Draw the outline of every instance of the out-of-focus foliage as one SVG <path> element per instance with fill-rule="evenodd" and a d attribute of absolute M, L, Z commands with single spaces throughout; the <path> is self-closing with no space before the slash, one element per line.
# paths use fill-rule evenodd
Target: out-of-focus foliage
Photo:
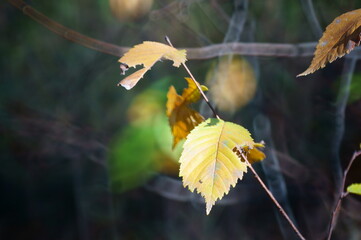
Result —
<path fill-rule="evenodd" d="M 153 2 L 153 0 L 134 0 L 130 1 L 126 0 L 109 0 L 109 4 L 113 14 L 121 21 L 125 20 L 129 21 L 138 19 L 142 17 L 146 14 L 148 13 L 152 6 Z"/>
<path fill-rule="evenodd" d="M 215 103 L 217 107 L 222 111 L 233 112 L 247 104 L 254 96 L 256 91 L 257 85 L 255 74 L 251 65 L 245 58 L 234 56 L 225 56 L 220 59 L 217 65 L 211 68 L 207 75 L 207 82 L 210 87 L 211 98 Z"/>
<path fill-rule="evenodd" d="M 349 98 L 348 102 L 351 103 L 357 102 L 357 101 L 361 100 L 361 74 L 354 74 L 352 84 L 351 82 L 350 89 Z"/>
<path fill-rule="evenodd" d="M 226 122 L 218 119 L 210 118 L 199 125 L 188 135 L 183 147 L 183 151 L 180 160 L 180 176 L 182 177 L 184 186 L 189 188 L 193 192 L 195 188 L 205 199 L 206 203 L 206 213 L 209 214 L 215 202 L 229 192 L 231 186 L 235 186 L 238 180 L 243 178 L 243 173 L 247 171 L 247 163 L 239 157 L 233 149 L 238 148 L 247 153 L 249 149 L 252 149 L 257 146 L 264 146 L 261 144 L 256 144 L 253 140 L 248 130 L 239 125 L 230 122 Z"/>
<path fill-rule="evenodd" d="M 361 39 L 360 35 L 361 33 L 361 9 L 351 11 L 343 14 L 335 19 L 332 23 L 328 25 L 322 37 L 319 41 L 315 51 L 313 60 L 307 70 L 296 76 L 304 76 L 312 73 L 321 68 L 325 67 L 326 64 L 332 62 L 338 58 L 343 56 L 349 53 L 356 47 L 360 45 Z"/>
<path fill-rule="evenodd" d="M 109 169 L 113 189 L 118 192 L 122 192 L 136 187 L 142 184 L 152 176 L 157 173 L 162 172 L 171 175 L 178 175 L 179 167 L 177 162 L 180 155 L 180 148 L 175 149 L 175 151 L 171 151 L 172 138 L 164 111 L 164 93 L 156 90 L 148 90 L 136 96 L 129 108 L 128 115 L 130 125 L 114 136 L 110 147 L 108 159 Z"/>
<path fill-rule="evenodd" d="M 194 81 L 190 78 L 185 78 L 189 86 L 183 90 L 182 95 L 178 95 L 174 87 L 175 86 L 171 86 L 167 94 L 167 105 L 166 103 L 167 111 L 167 115 L 169 120 L 169 124 L 172 132 L 173 138 L 173 149 L 179 141 L 186 138 L 190 131 L 205 119 L 195 110 L 191 109 L 189 105 L 198 101 L 201 95 Z M 206 86 L 202 85 L 200 86 L 203 91 L 207 91 L 208 89 Z"/>
<path fill-rule="evenodd" d="M 135 67 L 138 65 L 142 65 L 145 67 L 139 70 L 138 70 L 124 79 L 120 81 L 118 85 L 121 85 L 128 90 L 134 87 L 137 83 L 150 68 L 159 60 L 163 58 L 168 59 L 173 61 L 173 66 L 178 67 L 186 61 L 186 50 L 178 50 L 170 46 L 161 43 L 145 41 L 141 44 L 137 45 L 132 48 L 119 59 L 122 75 L 130 67 Z"/>

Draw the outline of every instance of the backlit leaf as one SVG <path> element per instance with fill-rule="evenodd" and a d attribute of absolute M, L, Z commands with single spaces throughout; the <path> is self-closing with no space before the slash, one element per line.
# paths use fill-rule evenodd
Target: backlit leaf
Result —
<path fill-rule="evenodd" d="M 215 202 L 229 192 L 230 186 L 234 187 L 238 180 L 243 178 L 243 172 L 247 172 L 247 163 L 241 160 L 234 149 L 241 149 L 247 156 L 254 154 L 255 159 L 261 155 L 264 159 L 265 155 L 257 152 L 253 153 L 250 151 L 256 147 L 263 147 L 263 143 L 255 143 L 247 129 L 239 125 L 230 122 L 226 122 L 218 119 L 210 118 L 200 124 L 190 132 L 183 146 L 183 151 L 180 160 L 180 175 L 183 179 L 184 186 L 189 188 L 193 192 L 195 188 L 205 199 L 206 203 L 206 212 L 208 215 Z"/>
<path fill-rule="evenodd" d="M 347 188 L 347 192 L 355 194 L 361 195 L 361 183 L 356 183 L 349 185 Z"/>
<path fill-rule="evenodd" d="M 186 50 L 178 50 L 170 46 L 156 42 L 146 41 L 141 44 L 135 46 L 128 51 L 123 57 L 118 60 L 121 64 L 120 67 L 123 75 L 126 70 L 131 67 L 135 67 L 142 64 L 143 68 L 135 72 L 119 82 L 117 86 L 121 85 L 128 90 L 134 87 L 137 83 L 150 68 L 159 60 L 163 58 L 173 61 L 173 66 L 178 67 L 186 61 Z"/>
<path fill-rule="evenodd" d="M 356 47 L 360 45 L 361 21 L 361 9 L 348 12 L 338 17 L 329 25 L 327 27 L 322 37 L 319 41 L 315 52 L 314 57 L 310 65 L 307 70 L 297 76 L 304 76 L 312 73 L 321 68 L 325 67 L 326 64 L 333 61 L 342 56 L 349 53 L 351 51 Z"/>
<path fill-rule="evenodd" d="M 195 84 L 193 80 L 189 78 L 185 78 L 188 83 L 188 88 L 184 89 L 182 95 L 178 95 L 174 87 L 172 85 L 169 89 L 167 96 L 168 100 L 166 105 L 167 107 L 167 114 L 169 122 L 173 136 L 173 149 L 179 141 L 186 138 L 190 131 L 205 119 L 196 111 L 190 108 L 189 104 L 197 102 L 200 98 L 200 93 Z M 209 90 L 203 85 L 201 87 L 203 91 Z"/>
<path fill-rule="evenodd" d="M 185 103 L 189 104 L 190 103 L 194 103 L 198 101 L 200 99 L 201 95 L 201 94 L 197 87 L 195 83 L 191 78 L 185 77 L 185 81 L 186 80 L 188 84 L 188 88 L 185 88 L 182 93 L 182 96 L 185 102 Z M 202 91 L 208 91 L 208 88 L 205 86 L 200 84 Z"/>

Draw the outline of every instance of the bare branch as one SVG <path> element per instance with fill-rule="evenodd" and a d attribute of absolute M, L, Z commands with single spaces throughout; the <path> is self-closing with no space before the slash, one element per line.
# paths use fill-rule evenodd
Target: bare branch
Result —
<path fill-rule="evenodd" d="M 253 121 L 253 126 L 255 133 L 256 138 L 261 139 L 267 143 L 267 148 L 264 149 L 264 152 L 267 157 L 267 160 L 261 162 L 262 168 L 265 175 L 266 180 L 269 190 L 274 194 L 276 199 L 281 203 L 286 212 L 292 220 L 296 223 L 290 203 L 288 197 L 288 193 L 286 184 L 274 146 L 272 135 L 272 130 L 271 123 L 268 117 L 262 114 L 258 114 Z M 285 239 L 290 239 L 294 238 L 294 234 L 287 226 L 284 219 L 278 214 L 276 214 L 276 218 L 282 234 Z"/>
<path fill-rule="evenodd" d="M 23 13 L 44 26 L 50 30 L 68 40 L 79 44 L 91 49 L 108 54 L 117 56 L 121 56 L 130 49 L 126 47 L 121 47 L 92 38 L 86 36 L 66 27 L 51 19 L 22 1 L 23 0 L 8 0 L 11 4 L 23 12 Z"/>
<path fill-rule="evenodd" d="M 198 48 L 186 48 L 187 52 L 187 59 L 207 59 L 232 54 L 238 54 L 246 56 L 264 56 L 287 57 L 307 57 L 312 56 L 317 42 L 309 42 L 311 43 L 289 44 L 259 43 L 229 43 L 209 45 L 209 46 Z M 20 10 L 26 15 L 44 26 L 50 30 L 66 39 L 74 42 L 91 49 L 111 55 L 119 57 L 129 50 L 129 47 L 125 47 L 119 46 L 92 38 L 84 35 L 64 26 L 49 18 L 40 12 L 36 10 L 21 0 L 6 0 L 9 2 Z"/>
<path fill-rule="evenodd" d="M 341 208 L 341 203 L 342 199 L 346 197 L 349 194 L 346 192 L 344 192 L 345 184 L 347 175 L 355 159 L 361 155 L 361 150 L 355 152 L 354 153 L 347 167 L 344 172 L 341 186 L 339 190 L 339 196 L 334 208 L 332 212 L 330 223 L 329 225 L 328 236 L 327 240 L 330 240 L 339 214 L 339 212 Z"/>
<path fill-rule="evenodd" d="M 248 0 L 236 0 L 234 4 L 235 4 L 235 10 L 230 20 L 227 32 L 223 41 L 225 43 L 234 42 L 238 42 L 240 38 L 240 36 L 243 31 L 244 27 L 247 18 L 248 8 L 248 4 L 249 6 Z"/>

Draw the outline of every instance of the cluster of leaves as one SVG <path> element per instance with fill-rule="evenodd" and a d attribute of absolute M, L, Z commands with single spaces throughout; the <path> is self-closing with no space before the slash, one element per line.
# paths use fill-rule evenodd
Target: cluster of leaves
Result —
<path fill-rule="evenodd" d="M 181 140 L 186 139 L 183 146 L 183 150 L 179 161 L 180 165 L 179 176 L 182 178 L 184 186 L 189 188 L 192 192 L 196 189 L 205 199 L 206 203 L 206 211 L 208 215 L 215 202 L 229 192 L 231 186 L 234 187 L 238 180 L 242 178 L 247 169 L 248 164 L 263 160 L 266 156 L 258 148 L 264 147 L 263 143 L 255 143 L 248 130 L 239 125 L 216 118 L 210 118 L 206 120 L 200 113 L 191 108 L 191 104 L 197 102 L 201 97 L 201 92 L 208 90 L 206 86 L 201 85 L 192 78 L 184 78 L 189 86 L 183 90 L 182 95 L 178 95 L 174 86 L 170 86 L 167 96 L 166 112 L 173 137 L 173 149 Z M 149 69 L 160 59 L 168 59 L 174 61 L 173 65 L 177 67 L 186 62 L 186 54 L 185 50 L 178 50 L 170 46 L 161 43 L 153 42 L 145 42 L 142 44 L 136 45 L 126 53 L 123 57 L 119 59 L 121 69 L 123 74 L 131 67 L 142 64 L 144 67 L 125 78 L 119 84 L 128 90 L 134 87 Z"/>
<path fill-rule="evenodd" d="M 182 179 L 184 185 L 192 191 L 196 190 L 205 198 L 207 215 L 215 202 L 229 192 L 231 186 L 234 186 L 247 170 L 248 165 L 262 160 L 266 157 L 258 148 L 264 147 L 263 143 L 255 143 L 248 130 L 239 125 L 224 121 L 218 117 L 206 119 L 198 112 L 191 108 L 191 104 L 197 102 L 201 97 L 201 92 L 209 90 L 206 86 L 201 85 L 192 77 L 184 79 L 189 83 L 187 88 L 183 90 L 182 95 L 178 95 L 174 85 L 170 87 L 167 96 L 166 112 L 173 137 L 173 149 L 181 140 L 186 139 L 180 159 L 180 168 L 179 175 Z M 361 9 L 343 14 L 336 18 L 326 29 L 317 46 L 314 57 L 309 68 L 297 76 L 304 76 L 312 73 L 338 58 L 351 52 L 355 47 L 360 45 L 361 39 Z M 174 62 L 173 66 L 178 67 L 186 62 L 186 52 L 158 42 L 145 42 L 131 48 L 119 61 L 122 74 L 130 68 L 139 65 L 144 66 L 118 83 L 128 90 L 134 87 L 147 71 L 158 61 L 162 59 L 168 59 Z M 361 184 L 352 184 L 346 189 L 350 193 L 360 194 Z M 247 75 L 253 75 L 253 71 L 249 70 Z M 225 72 L 231 72 L 228 68 Z M 211 88 L 211 92 L 217 91 Z M 226 92 L 233 92 L 225 89 Z"/>

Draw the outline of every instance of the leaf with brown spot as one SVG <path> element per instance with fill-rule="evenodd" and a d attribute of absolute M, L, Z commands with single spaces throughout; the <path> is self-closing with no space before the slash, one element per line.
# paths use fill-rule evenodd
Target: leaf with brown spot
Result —
<path fill-rule="evenodd" d="M 349 53 L 356 47 L 360 45 L 361 23 L 361 8 L 353 11 L 348 12 L 336 18 L 332 23 L 328 25 L 323 35 L 319 41 L 315 51 L 313 60 L 307 70 L 296 76 L 304 76 L 312 73 L 321 68 L 325 67 L 326 64 L 332 62 L 338 58 L 343 56 Z"/>
<path fill-rule="evenodd" d="M 117 86 L 121 85 L 128 90 L 134 87 L 137 83 L 152 66 L 159 60 L 163 58 L 173 61 L 173 66 L 178 67 L 186 61 L 186 50 L 178 50 L 170 46 L 156 42 L 146 41 L 141 44 L 135 46 L 128 51 L 123 57 L 118 60 L 121 64 L 120 66 L 121 70 L 121 74 L 123 74 L 131 67 L 135 67 L 142 64 L 144 67 L 135 72 L 119 82 Z"/>
<path fill-rule="evenodd" d="M 231 187 L 235 187 L 238 180 L 243 178 L 243 175 L 247 170 L 248 163 L 241 157 L 246 156 L 249 163 L 250 161 L 249 156 L 254 153 L 250 152 L 258 147 L 264 147 L 263 143 L 255 143 L 248 130 L 241 126 L 230 122 L 226 122 L 220 119 L 210 118 L 200 124 L 190 132 L 183 146 L 183 151 L 180 160 L 180 171 L 179 176 L 182 176 L 183 185 L 189 188 L 192 193 L 195 189 L 204 197 L 206 204 L 206 213 L 209 214 L 213 206 L 217 200 L 222 199 L 224 195 L 228 194 Z M 261 161 L 265 156 L 259 149 L 257 155 L 262 157 Z M 240 152 L 244 153 L 243 156 Z"/>
<path fill-rule="evenodd" d="M 188 88 L 184 89 L 182 95 L 178 95 L 174 87 L 171 86 L 168 92 L 167 97 L 168 100 L 166 105 L 167 107 L 167 114 L 169 122 L 173 136 L 173 149 L 179 141 L 186 138 L 190 131 L 205 119 L 196 111 L 190 108 L 189 105 L 196 102 L 200 99 L 200 93 L 193 80 L 189 78 L 185 78 L 188 83 Z M 201 85 L 202 90 L 204 91 L 208 90 L 206 86 Z"/>

